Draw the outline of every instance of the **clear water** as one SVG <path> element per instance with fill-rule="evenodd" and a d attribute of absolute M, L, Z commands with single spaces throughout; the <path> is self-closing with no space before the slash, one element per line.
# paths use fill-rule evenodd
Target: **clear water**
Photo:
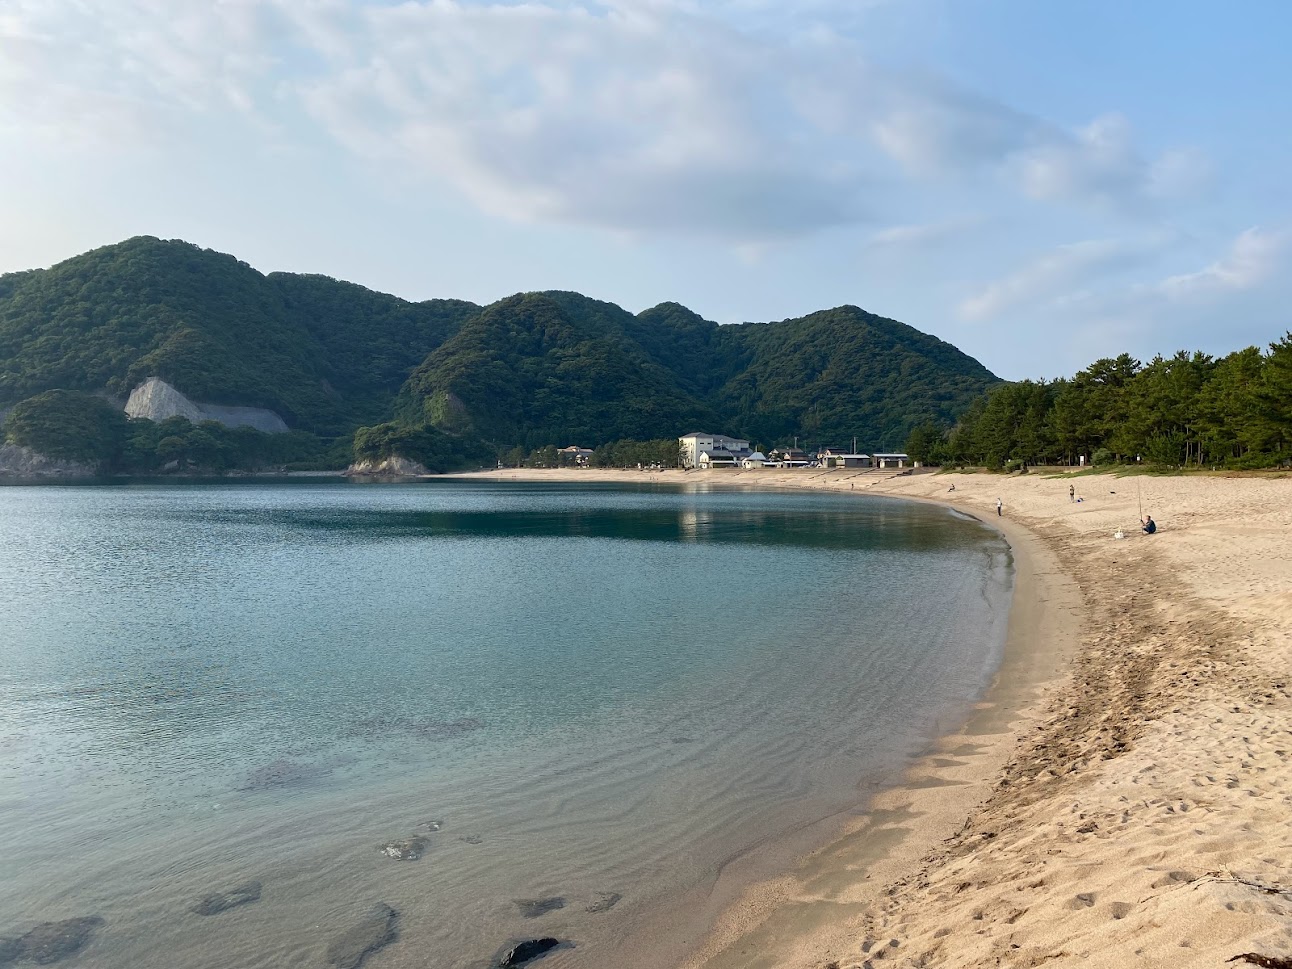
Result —
<path fill-rule="evenodd" d="M 601 966 L 669 900 L 707 885 L 730 857 L 860 803 L 983 692 L 999 660 L 1011 580 L 1007 546 L 991 529 L 938 508 L 868 497 L 633 487 L 446 482 L 372 487 L 337 482 L 0 488 L 0 937 L 44 921 L 99 914 L 106 922 L 68 965 L 142 968 L 324 966 L 329 942 L 379 900 L 400 911 L 399 940 L 368 959 L 370 967 L 484 967 L 509 940 L 552 934 L 576 944 L 549 957 L 548 966 Z M 263 884 L 261 901 L 205 918 L 189 911 L 200 897 L 254 879 Z M 382 844 L 430 831 L 425 855 L 415 862 L 385 858 Z M 563 896 L 565 907 L 526 919 L 517 900 Z M 587 911 L 608 892 L 623 896 L 609 911 Z"/>

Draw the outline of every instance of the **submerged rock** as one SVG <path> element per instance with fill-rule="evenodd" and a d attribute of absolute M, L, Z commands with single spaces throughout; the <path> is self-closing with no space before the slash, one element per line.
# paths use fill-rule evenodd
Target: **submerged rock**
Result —
<path fill-rule="evenodd" d="M 75 953 L 89 942 L 95 929 L 105 921 L 97 916 L 87 916 L 55 922 L 42 923 L 18 938 L 7 937 L 0 940 L 0 965 L 23 960 L 45 965 L 57 962 Z"/>
<path fill-rule="evenodd" d="M 16 961 L 22 953 L 23 946 L 21 938 L 11 937 L 0 937 L 0 967 Z"/>
<path fill-rule="evenodd" d="M 549 912 L 563 908 L 567 901 L 561 896 L 530 900 L 514 900 L 524 918 L 531 919 L 539 917 Z"/>
<path fill-rule="evenodd" d="M 327 961 L 339 969 L 357 969 L 367 956 L 395 940 L 397 936 L 398 912 L 384 903 L 378 903 L 355 925 L 338 936 L 329 946 L 327 953 Z"/>
<path fill-rule="evenodd" d="M 331 772 L 331 766 L 299 761 L 288 758 L 279 758 L 249 772 L 237 790 L 244 791 L 259 791 L 305 783 L 325 776 Z"/>
<path fill-rule="evenodd" d="M 558 939 L 548 937 L 528 940 L 520 943 L 504 953 L 498 962 L 498 969 L 513 969 L 529 962 L 562 944 Z"/>
<path fill-rule="evenodd" d="M 586 906 L 586 912 L 595 914 L 605 912 L 614 907 L 622 898 L 622 894 L 611 892 L 600 892 L 595 899 Z"/>
<path fill-rule="evenodd" d="M 251 881 L 224 892 L 208 894 L 192 907 L 191 911 L 202 916 L 211 916 L 240 905 L 254 902 L 260 900 L 262 887 L 260 881 Z"/>
<path fill-rule="evenodd" d="M 429 843 L 428 837 L 417 835 L 405 840 L 387 842 L 381 848 L 381 852 L 388 857 L 398 860 L 413 861 L 420 859 Z"/>

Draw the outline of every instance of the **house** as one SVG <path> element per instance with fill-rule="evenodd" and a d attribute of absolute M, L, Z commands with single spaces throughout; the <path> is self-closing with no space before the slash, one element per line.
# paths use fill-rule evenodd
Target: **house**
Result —
<path fill-rule="evenodd" d="M 873 455 L 874 466 L 878 468 L 905 468 L 910 462 L 909 454 L 901 453 L 877 453 Z"/>
<path fill-rule="evenodd" d="M 727 449 L 715 447 L 709 450 L 701 451 L 698 461 L 698 468 L 705 469 L 724 467 L 736 467 L 741 459 Z"/>
<path fill-rule="evenodd" d="M 809 458 L 805 451 L 795 448 L 784 448 L 771 451 L 771 463 L 775 466 L 785 468 L 798 468 L 807 467 L 809 463 Z"/>
<path fill-rule="evenodd" d="M 872 466 L 872 460 L 870 455 L 852 452 L 846 449 L 834 448 L 825 448 L 818 453 L 818 460 L 821 466 L 827 468 L 868 468 Z"/>
<path fill-rule="evenodd" d="M 740 461 L 742 469 L 749 470 L 766 467 L 769 462 L 766 456 L 761 451 L 755 451 Z"/>
<path fill-rule="evenodd" d="M 681 463 L 684 468 L 697 468 L 702 466 L 700 459 L 702 453 L 709 453 L 710 459 L 706 466 L 724 466 L 714 464 L 714 460 L 720 450 L 732 459 L 732 464 L 725 466 L 733 466 L 745 457 L 752 454 L 749 441 L 705 432 L 694 432 L 679 438 Z"/>
<path fill-rule="evenodd" d="M 584 466 L 588 464 L 594 453 L 592 449 L 583 448 L 576 446 L 569 446 L 569 447 L 558 449 L 559 460 L 561 464 L 572 464 L 578 466 Z"/>

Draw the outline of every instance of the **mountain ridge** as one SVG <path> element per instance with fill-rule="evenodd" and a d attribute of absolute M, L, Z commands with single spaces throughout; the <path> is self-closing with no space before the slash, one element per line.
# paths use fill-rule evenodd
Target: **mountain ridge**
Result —
<path fill-rule="evenodd" d="M 10 405 L 54 389 L 124 398 L 147 378 L 157 377 L 196 401 L 274 411 L 293 429 L 331 440 L 347 439 L 359 428 L 384 422 L 472 438 L 492 449 L 571 443 L 593 446 L 621 438 L 670 438 L 693 426 L 712 426 L 768 443 L 798 435 L 827 443 L 858 437 L 867 447 L 899 447 L 913 426 L 949 426 L 972 399 L 1000 380 L 960 350 L 911 326 L 846 305 L 782 321 L 720 325 L 673 301 L 635 312 L 567 290 L 517 293 L 485 306 L 451 298 L 413 302 L 323 275 L 257 271 L 241 259 L 181 241 L 142 236 L 80 254 L 53 266 L 0 276 L 0 405 Z"/>

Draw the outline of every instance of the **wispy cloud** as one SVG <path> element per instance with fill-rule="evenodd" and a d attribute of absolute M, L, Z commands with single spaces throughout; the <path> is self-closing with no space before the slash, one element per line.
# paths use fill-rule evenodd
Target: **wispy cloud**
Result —
<path fill-rule="evenodd" d="M 980 216 L 969 216 L 929 223 L 894 225 L 875 232 L 865 242 L 865 247 L 872 250 L 893 249 L 923 249 L 947 243 L 982 225 L 984 221 Z"/>
<path fill-rule="evenodd" d="M 1167 277 L 1158 284 L 1155 290 L 1173 300 L 1182 300 L 1203 297 L 1218 293 L 1249 290 L 1264 284 L 1283 266 L 1290 239 L 1288 232 L 1253 227 L 1241 233 L 1232 243 L 1227 253 L 1213 263 L 1198 271 Z"/>
<path fill-rule="evenodd" d="M 1039 200 L 1138 206 L 1166 186 L 1188 184 L 1205 162 L 1185 152 L 1142 159 L 1127 121 L 1112 115 L 1073 133 L 940 79 L 899 74 L 870 64 L 860 43 L 829 26 L 863 14 L 855 4 L 815 0 L 789 30 L 777 5 L 759 0 L 589 0 L 352 2 L 344 0 L 9 0 L 0 23 L 0 127 L 24 135 L 114 144 L 160 137 L 180 120 L 227 114 L 259 123 L 282 114 L 284 128 L 310 121 L 355 154 L 450 187 L 485 211 L 519 221 L 589 225 L 626 233 L 687 232 L 753 245 L 849 224 L 877 222 L 892 198 L 894 179 L 955 177 L 984 169 Z"/>
<path fill-rule="evenodd" d="M 961 302 L 958 309 L 962 318 L 973 321 L 989 320 L 1026 305 L 1038 306 L 1071 297 L 1073 291 L 1094 277 L 1114 269 L 1125 268 L 1128 262 L 1142 256 L 1143 246 L 1119 240 L 1105 239 L 1084 241 L 1061 246 L 1043 254 L 1014 272 L 988 284 Z"/>

